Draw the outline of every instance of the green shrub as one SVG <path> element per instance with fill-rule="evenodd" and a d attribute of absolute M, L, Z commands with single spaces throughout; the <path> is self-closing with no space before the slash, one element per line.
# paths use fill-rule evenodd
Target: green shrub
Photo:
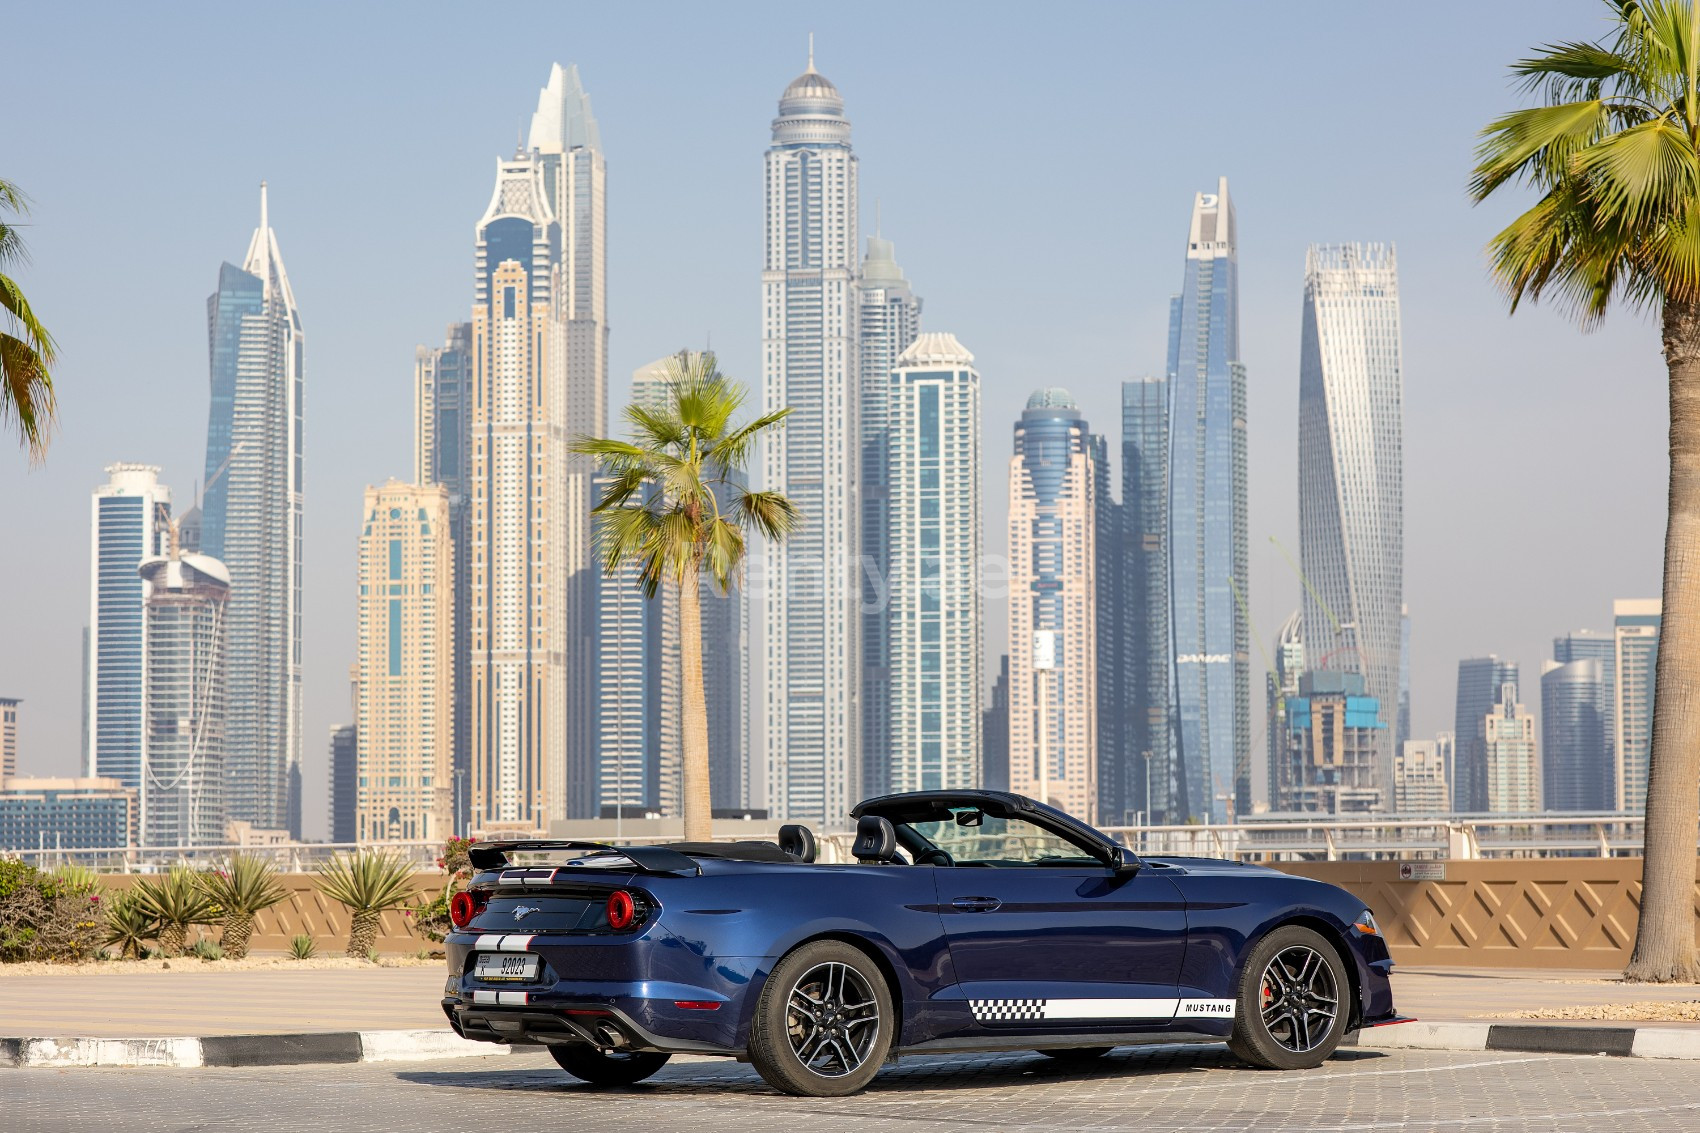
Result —
<path fill-rule="evenodd" d="M 314 957 L 316 950 L 315 942 L 312 936 L 305 934 L 299 934 L 291 938 L 290 945 L 290 953 L 293 958 L 299 960 L 308 960 Z"/>
<path fill-rule="evenodd" d="M 327 896 L 345 906 L 351 914 L 351 928 L 345 954 L 352 958 L 363 958 L 374 950 L 381 914 L 389 909 L 406 909 L 416 897 L 411 885 L 412 869 L 405 857 L 395 853 L 364 850 L 352 855 L 340 854 L 318 869 L 317 888 Z"/>
<path fill-rule="evenodd" d="M 118 947 L 118 958 L 145 958 L 148 952 L 146 942 L 159 936 L 159 924 L 144 906 L 134 889 L 121 891 L 104 900 L 105 912 L 105 927 L 102 944 Z"/>
<path fill-rule="evenodd" d="M 216 903 L 206 895 L 194 871 L 186 865 L 177 865 L 162 877 L 141 879 L 135 888 L 142 906 L 159 924 L 158 937 L 162 952 L 169 957 L 182 955 L 186 947 L 188 931 L 192 926 L 214 924 L 220 919 L 220 911 Z"/>
<path fill-rule="evenodd" d="M 43 872 L 21 861 L 0 859 L 0 962 L 38 961 L 79 962 L 93 958 L 99 949 L 104 928 L 98 881 L 89 870 L 69 871 L 59 875 Z"/>
<path fill-rule="evenodd" d="M 233 960 L 246 957 L 256 914 L 287 899 L 288 893 L 277 880 L 276 870 L 270 863 L 255 855 L 236 853 L 224 868 L 199 876 L 202 891 L 222 912 L 221 946 Z"/>
<path fill-rule="evenodd" d="M 189 954 L 208 962 L 217 961 L 223 959 L 224 953 L 220 945 L 215 943 L 208 939 L 198 939 L 189 950 Z"/>
<path fill-rule="evenodd" d="M 443 854 L 435 861 L 438 867 L 447 871 L 448 879 L 443 889 L 429 903 L 403 911 L 409 917 L 420 935 L 433 942 L 442 942 L 453 926 L 447 911 L 452 895 L 468 886 L 473 873 L 468 851 L 474 843 L 471 838 L 451 838 L 446 841 Z"/>

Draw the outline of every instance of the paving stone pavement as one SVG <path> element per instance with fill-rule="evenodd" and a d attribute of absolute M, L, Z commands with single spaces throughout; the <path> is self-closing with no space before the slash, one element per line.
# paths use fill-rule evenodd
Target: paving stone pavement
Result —
<path fill-rule="evenodd" d="M 849 1099 L 787 1098 L 767 1088 L 749 1067 L 722 1060 L 678 1058 L 648 1083 L 625 1090 L 595 1091 L 567 1077 L 543 1054 L 431 1063 L 428 1068 L 378 1064 L 262 1070 L 13 1070 L 0 1073 L 0 1125 L 9 1133 L 160 1133 L 181 1130 L 455 1133 L 474 1128 L 634 1131 L 691 1129 L 692 1133 L 841 1130 L 917 1133 L 1005 1130 L 1081 1133 L 1254 1130 L 1258 1133 L 1360 1133 L 1367 1130 L 1581 1133 L 1683 1130 L 1700 1127 L 1700 1091 L 1688 1066 L 1622 1058 L 1348 1049 L 1314 1072 L 1272 1073 L 1246 1069 L 1221 1047 L 1124 1048 L 1087 1070 L 1063 1067 L 1036 1055 L 913 1058 L 885 1070 L 866 1093 Z"/>

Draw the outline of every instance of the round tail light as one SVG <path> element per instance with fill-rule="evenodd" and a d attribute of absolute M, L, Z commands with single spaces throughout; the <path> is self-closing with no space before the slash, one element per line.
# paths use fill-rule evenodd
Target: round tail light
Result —
<path fill-rule="evenodd" d="M 637 910 L 632 895 L 624 890 L 615 890 L 608 898 L 606 908 L 608 923 L 614 930 L 624 930 L 633 926 L 637 920 Z"/>
<path fill-rule="evenodd" d="M 460 892 L 452 896 L 449 905 L 449 913 L 451 921 L 456 928 L 465 928 L 478 913 L 481 903 L 471 892 Z"/>

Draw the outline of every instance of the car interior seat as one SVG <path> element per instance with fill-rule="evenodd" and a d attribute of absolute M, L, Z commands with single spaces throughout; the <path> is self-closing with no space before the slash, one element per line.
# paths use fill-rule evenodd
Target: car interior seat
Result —
<path fill-rule="evenodd" d="M 864 815 L 857 820 L 856 836 L 852 849 L 853 856 L 860 862 L 878 864 L 897 862 L 898 845 L 895 829 L 889 820 L 880 815 Z"/>
<path fill-rule="evenodd" d="M 812 863 L 816 860 L 817 846 L 815 837 L 807 827 L 799 824 L 787 824 L 780 827 L 778 833 L 778 844 L 781 849 L 804 863 Z"/>

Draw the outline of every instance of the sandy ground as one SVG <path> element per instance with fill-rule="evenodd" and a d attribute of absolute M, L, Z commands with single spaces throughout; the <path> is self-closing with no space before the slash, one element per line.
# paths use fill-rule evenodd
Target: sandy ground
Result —
<path fill-rule="evenodd" d="M 0 965 L 0 982 L 21 977 L 134 976 L 152 973 L 206 973 L 260 971 L 360 971 L 383 968 L 443 967 L 444 957 L 382 956 L 375 962 L 333 954 L 301 960 L 279 955 L 250 956 L 244 959 L 207 961 L 191 955 L 170 959 L 99 961 L 83 964 L 23 963 Z"/>

